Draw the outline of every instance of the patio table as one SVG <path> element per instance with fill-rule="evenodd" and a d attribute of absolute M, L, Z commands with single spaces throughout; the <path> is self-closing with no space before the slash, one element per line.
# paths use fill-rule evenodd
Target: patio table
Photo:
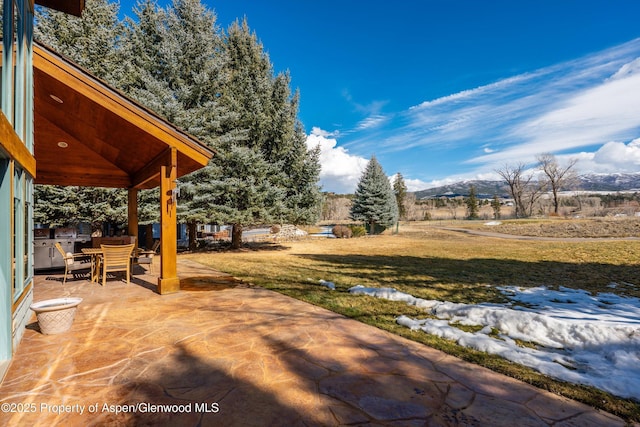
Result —
<path fill-rule="evenodd" d="M 102 255 L 103 257 L 103 252 L 102 248 L 82 248 L 81 251 L 83 253 L 91 256 L 91 282 L 97 282 L 98 280 L 100 266 Z"/>

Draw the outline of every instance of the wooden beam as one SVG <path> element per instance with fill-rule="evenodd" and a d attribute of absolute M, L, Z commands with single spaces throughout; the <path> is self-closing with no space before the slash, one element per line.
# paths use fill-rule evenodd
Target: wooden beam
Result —
<path fill-rule="evenodd" d="M 140 246 L 140 243 L 138 239 L 138 202 L 137 200 L 138 190 L 134 188 L 128 188 L 128 235 L 136 237 L 136 247 Z"/>
<path fill-rule="evenodd" d="M 36 175 L 36 161 L 34 156 L 30 152 L 16 133 L 12 126 L 3 113 L 0 113 L 0 147 L 25 170 L 34 178 Z"/>
<path fill-rule="evenodd" d="M 127 188 L 131 187 L 131 182 L 129 178 L 125 176 L 116 176 L 104 174 L 68 174 L 51 171 L 44 171 L 40 170 L 35 180 L 36 184 L 60 185 L 65 186 L 101 187 L 114 188 Z"/>
<path fill-rule="evenodd" d="M 158 290 L 160 294 L 172 293 L 180 291 L 180 283 L 177 273 L 177 234 L 176 203 L 174 190 L 176 189 L 177 169 L 177 150 L 173 146 L 170 151 L 169 161 L 160 167 L 160 208 L 161 234 L 160 238 L 161 242 L 161 272 L 158 282 Z"/>
<path fill-rule="evenodd" d="M 173 152 L 176 151 L 174 147 L 169 147 L 164 151 L 131 177 L 132 188 L 141 188 L 149 181 L 157 179 L 160 175 L 162 166 L 170 165 L 173 164 L 171 157 Z"/>

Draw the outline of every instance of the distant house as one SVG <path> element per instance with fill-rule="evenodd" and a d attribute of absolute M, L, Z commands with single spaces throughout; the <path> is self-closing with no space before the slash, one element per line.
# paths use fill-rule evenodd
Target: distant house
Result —
<path fill-rule="evenodd" d="M 127 188 L 129 192 L 129 235 L 137 235 L 137 190 L 160 186 L 161 236 L 162 265 L 157 287 L 160 294 L 180 290 L 176 267 L 176 208 L 174 194 L 177 178 L 205 166 L 214 154 L 199 142 L 108 86 L 57 53 L 33 42 L 33 0 L 4 0 L 3 5 L 3 28 L 1 76 L 0 153 L 0 377 L 1 379 L 31 317 L 30 305 L 33 299 L 33 183 Z M 37 4 L 79 16 L 84 8 L 84 0 L 34 0 Z"/>

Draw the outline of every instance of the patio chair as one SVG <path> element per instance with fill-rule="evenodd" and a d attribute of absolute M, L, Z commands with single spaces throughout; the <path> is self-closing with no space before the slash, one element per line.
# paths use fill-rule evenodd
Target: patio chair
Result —
<path fill-rule="evenodd" d="M 160 246 L 160 240 L 156 240 L 150 250 L 146 250 L 138 248 L 136 252 L 136 256 L 134 262 L 140 265 L 144 264 L 149 266 L 148 271 L 153 273 L 153 258 L 157 251 Z"/>
<path fill-rule="evenodd" d="M 130 282 L 132 258 L 131 257 L 135 244 L 130 244 L 128 245 L 101 245 L 103 253 L 102 266 L 102 285 L 104 286 L 106 282 L 107 273 L 112 272 L 125 272 L 128 285 Z"/>
<path fill-rule="evenodd" d="M 62 256 L 64 261 L 65 271 L 63 281 L 63 285 L 66 284 L 67 276 L 69 273 L 75 277 L 81 274 L 86 274 L 91 272 L 91 266 L 92 266 L 90 257 L 82 253 L 75 253 L 65 252 L 60 243 L 56 241 L 55 246 Z"/>

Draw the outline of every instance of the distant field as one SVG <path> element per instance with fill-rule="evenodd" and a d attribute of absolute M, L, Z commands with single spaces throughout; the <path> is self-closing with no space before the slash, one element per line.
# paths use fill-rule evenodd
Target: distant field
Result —
<path fill-rule="evenodd" d="M 505 233 L 563 237 L 605 237 L 623 235 L 639 236 L 640 221 L 636 219 L 579 221 L 558 219 L 550 221 L 504 221 L 502 225 L 486 226 L 483 222 L 453 221 L 416 222 L 401 225 L 400 233 L 353 239 L 308 239 L 280 244 L 258 244 L 243 250 L 188 254 L 184 255 L 251 283 L 283 293 L 420 342 L 559 394 L 567 396 L 619 415 L 630 421 L 640 422 L 640 403 L 613 397 L 596 389 L 563 383 L 497 357 L 459 346 L 453 342 L 410 330 L 396 324 L 395 318 L 402 314 L 416 317 L 425 316 L 420 310 L 402 303 L 352 295 L 345 291 L 353 286 L 392 287 L 420 298 L 466 303 L 503 302 L 504 296 L 496 290 L 496 286 L 546 286 L 554 288 L 560 286 L 597 292 L 612 292 L 640 298 L 640 241 L 527 241 L 493 238 L 443 230 L 436 226 L 470 227 Z M 320 279 L 335 282 L 336 291 L 332 292 L 317 284 Z M 631 284 L 615 289 L 606 287 L 612 282 Z"/>
<path fill-rule="evenodd" d="M 581 219 L 566 219 L 562 218 L 548 219 L 507 220 L 503 221 L 449 221 L 461 227 L 508 234 L 544 237 L 563 237 L 567 238 L 586 237 L 590 238 L 599 237 L 640 237 L 640 218 L 632 217 L 607 217 L 605 218 Z"/>

